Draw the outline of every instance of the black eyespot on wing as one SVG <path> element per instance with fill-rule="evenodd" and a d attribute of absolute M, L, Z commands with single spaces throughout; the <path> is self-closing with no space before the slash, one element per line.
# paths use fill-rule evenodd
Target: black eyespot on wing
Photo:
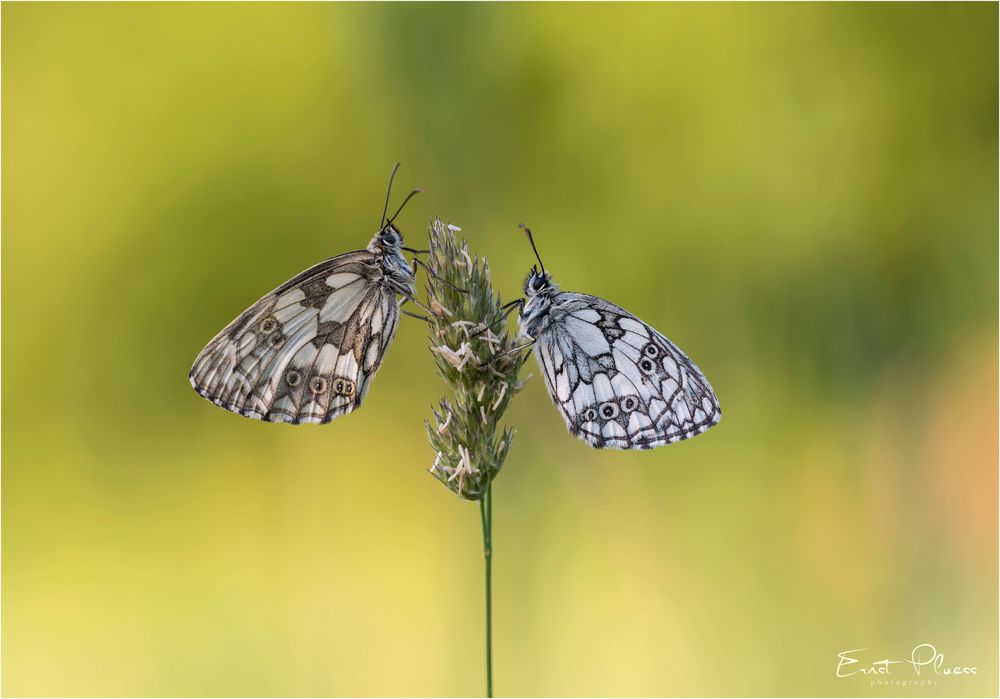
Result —
<path fill-rule="evenodd" d="M 260 332 L 265 335 L 269 335 L 279 328 L 279 322 L 272 316 L 266 316 L 260 323 L 259 328 Z"/>

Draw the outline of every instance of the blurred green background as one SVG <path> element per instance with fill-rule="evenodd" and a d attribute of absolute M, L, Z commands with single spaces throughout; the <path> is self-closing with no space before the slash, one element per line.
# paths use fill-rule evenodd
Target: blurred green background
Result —
<path fill-rule="evenodd" d="M 656 326 L 688 352 L 712 380 L 726 413 L 720 426 L 700 438 L 646 453 L 594 452 L 568 435 L 536 372 L 506 418 L 519 432 L 494 494 L 496 691 L 506 695 L 995 695 L 997 688 L 997 6 L 993 4 L 622 5 L 4 4 L 2 10 L 3 448 L 3 692 L 8 695 L 465 695 L 482 692 L 482 564 L 478 508 L 451 495 L 432 478 L 423 421 L 440 392 L 422 323 L 406 318 L 362 411 L 321 428 L 258 423 L 221 411 L 190 390 L 187 369 L 204 343 L 257 297 L 316 261 L 365 245 L 377 227 L 390 165 L 402 159 L 395 200 L 416 184 L 426 187 L 399 219 L 409 242 L 419 247 L 434 213 L 462 226 L 474 249 L 491 260 L 496 286 L 512 299 L 534 258 L 515 224 L 527 221 L 562 288 L 607 296 Z M 975 677 L 939 678 L 937 686 L 873 688 L 865 678 L 835 678 L 837 652 L 869 647 L 870 659 L 905 657 L 919 643 L 932 643 L 952 662 L 979 667 Z"/>

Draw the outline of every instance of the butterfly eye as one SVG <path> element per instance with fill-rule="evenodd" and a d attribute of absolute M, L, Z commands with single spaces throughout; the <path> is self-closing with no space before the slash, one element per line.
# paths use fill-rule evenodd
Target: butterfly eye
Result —
<path fill-rule="evenodd" d="M 298 371 L 290 370 L 285 377 L 285 381 L 287 385 L 294 388 L 300 384 L 302 379 L 301 375 Z"/>
<path fill-rule="evenodd" d="M 643 358 L 639 363 L 639 367 L 642 371 L 644 373 L 648 375 L 655 373 L 655 365 L 653 361 L 648 358 Z"/>
<path fill-rule="evenodd" d="M 343 395 L 349 396 L 353 394 L 355 389 L 354 382 L 349 379 L 343 379 Z"/>
<path fill-rule="evenodd" d="M 272 317 L 267 317 L 261 322 L 260 327 L 260 331 L 264 334 L 270 334 L 275 331 L 278 327 L 278 323 L 276 319 Z"/>
<path fill-rule="evenodd" d="M 643 353 L 647 356 L 651 358 L 655 358 L 659 356 L 660 352 L 659 348 L 654 344 L 651 343 L 646 345 L 643 349 Z"/>
<path fill-rule="evenodd" d="M 622 400 L 621 406 L 623 411 L 627 412 L 631 412 L 636 409 L 637 405 L 637 401 L 635 397 L 629 396 Z"/>
<path fill-rule="evenodd" d="M 344 380 L 341 378 L 336 378 L 333 383 L 333 392 L 336 394 L 344 394 Z"/>
<path fill-rule="evenodd" d="M 596 420 L 597 414 L 596 410 L 593 408 L 588 408 L 584 414 L 584 420 L 588 422 L 592 422 L 592 421 Z"/>
<path fill-rule="evenodd" d="M 315 394 L 319 394 L 323 393 L 326 389 L 327 383 L 326 379 L 319 377 L 315 377 L 310 380 L 309 385 L 310 391 Z"/>

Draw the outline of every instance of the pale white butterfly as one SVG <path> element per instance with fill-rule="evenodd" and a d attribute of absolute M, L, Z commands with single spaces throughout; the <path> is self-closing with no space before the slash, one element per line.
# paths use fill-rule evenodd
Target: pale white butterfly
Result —
<path fill-rule="evenodd" d="M 364 250 L 346 253 L 318 263 L 271 291 L 226 326 L 198 355 L 188 377 L 198 394 L 226 409 L 249 418 L 288 423 L 324 423 L 359 407 L 394 335 L 403 303 L 415 301 L 415 270 L 419 260 L 408 263 L 402 251 L 421 252 L 403 246 L 403 237 L 392 221 L 418 189 L 410 193 L 395 214 L 387 220 L 389 193 L 379 230 Z M 397 162 L 390 176 L 389 191 L 398 166 Z"/>
<path fill-rule="evenodd" d="M 524 284 L 525 298 L 513 303 L 520 307 L 519 323 L 522 334 L 532 340 L 533 352 L 540 365 L 549 392 L 571 433 L 596 448 L 648 449 L 696 436 L 719 422 L 722 410 L 709 382 L 695 364 L 667 338 L 629 312 L 604 299 L 580 293 L 561 292 L 542 264 L 529 230 L 523 225 L 541 269 L 533 267 Z"/>

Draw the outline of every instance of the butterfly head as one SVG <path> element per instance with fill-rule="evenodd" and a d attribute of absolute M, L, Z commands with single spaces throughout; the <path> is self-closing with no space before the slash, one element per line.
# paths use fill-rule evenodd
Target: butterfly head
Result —
<path fill-rule="evenodd" d="M 392 223 L 388 223 L 373 237 L 368 246 L 368 250 L 374 253 L 385 253 L 399 252 L 403 244 L 403 238 L 402 234 Z"/>
<path fill-rule="evenodd" d="M 523 289 L 529 301 L 534 297 L 539 296 L 550 296 L 558 292 L 558 287 L 552 280 L 550 273 L 543 270 L 539 271 L 534 265 L 525 279 Z"/>

